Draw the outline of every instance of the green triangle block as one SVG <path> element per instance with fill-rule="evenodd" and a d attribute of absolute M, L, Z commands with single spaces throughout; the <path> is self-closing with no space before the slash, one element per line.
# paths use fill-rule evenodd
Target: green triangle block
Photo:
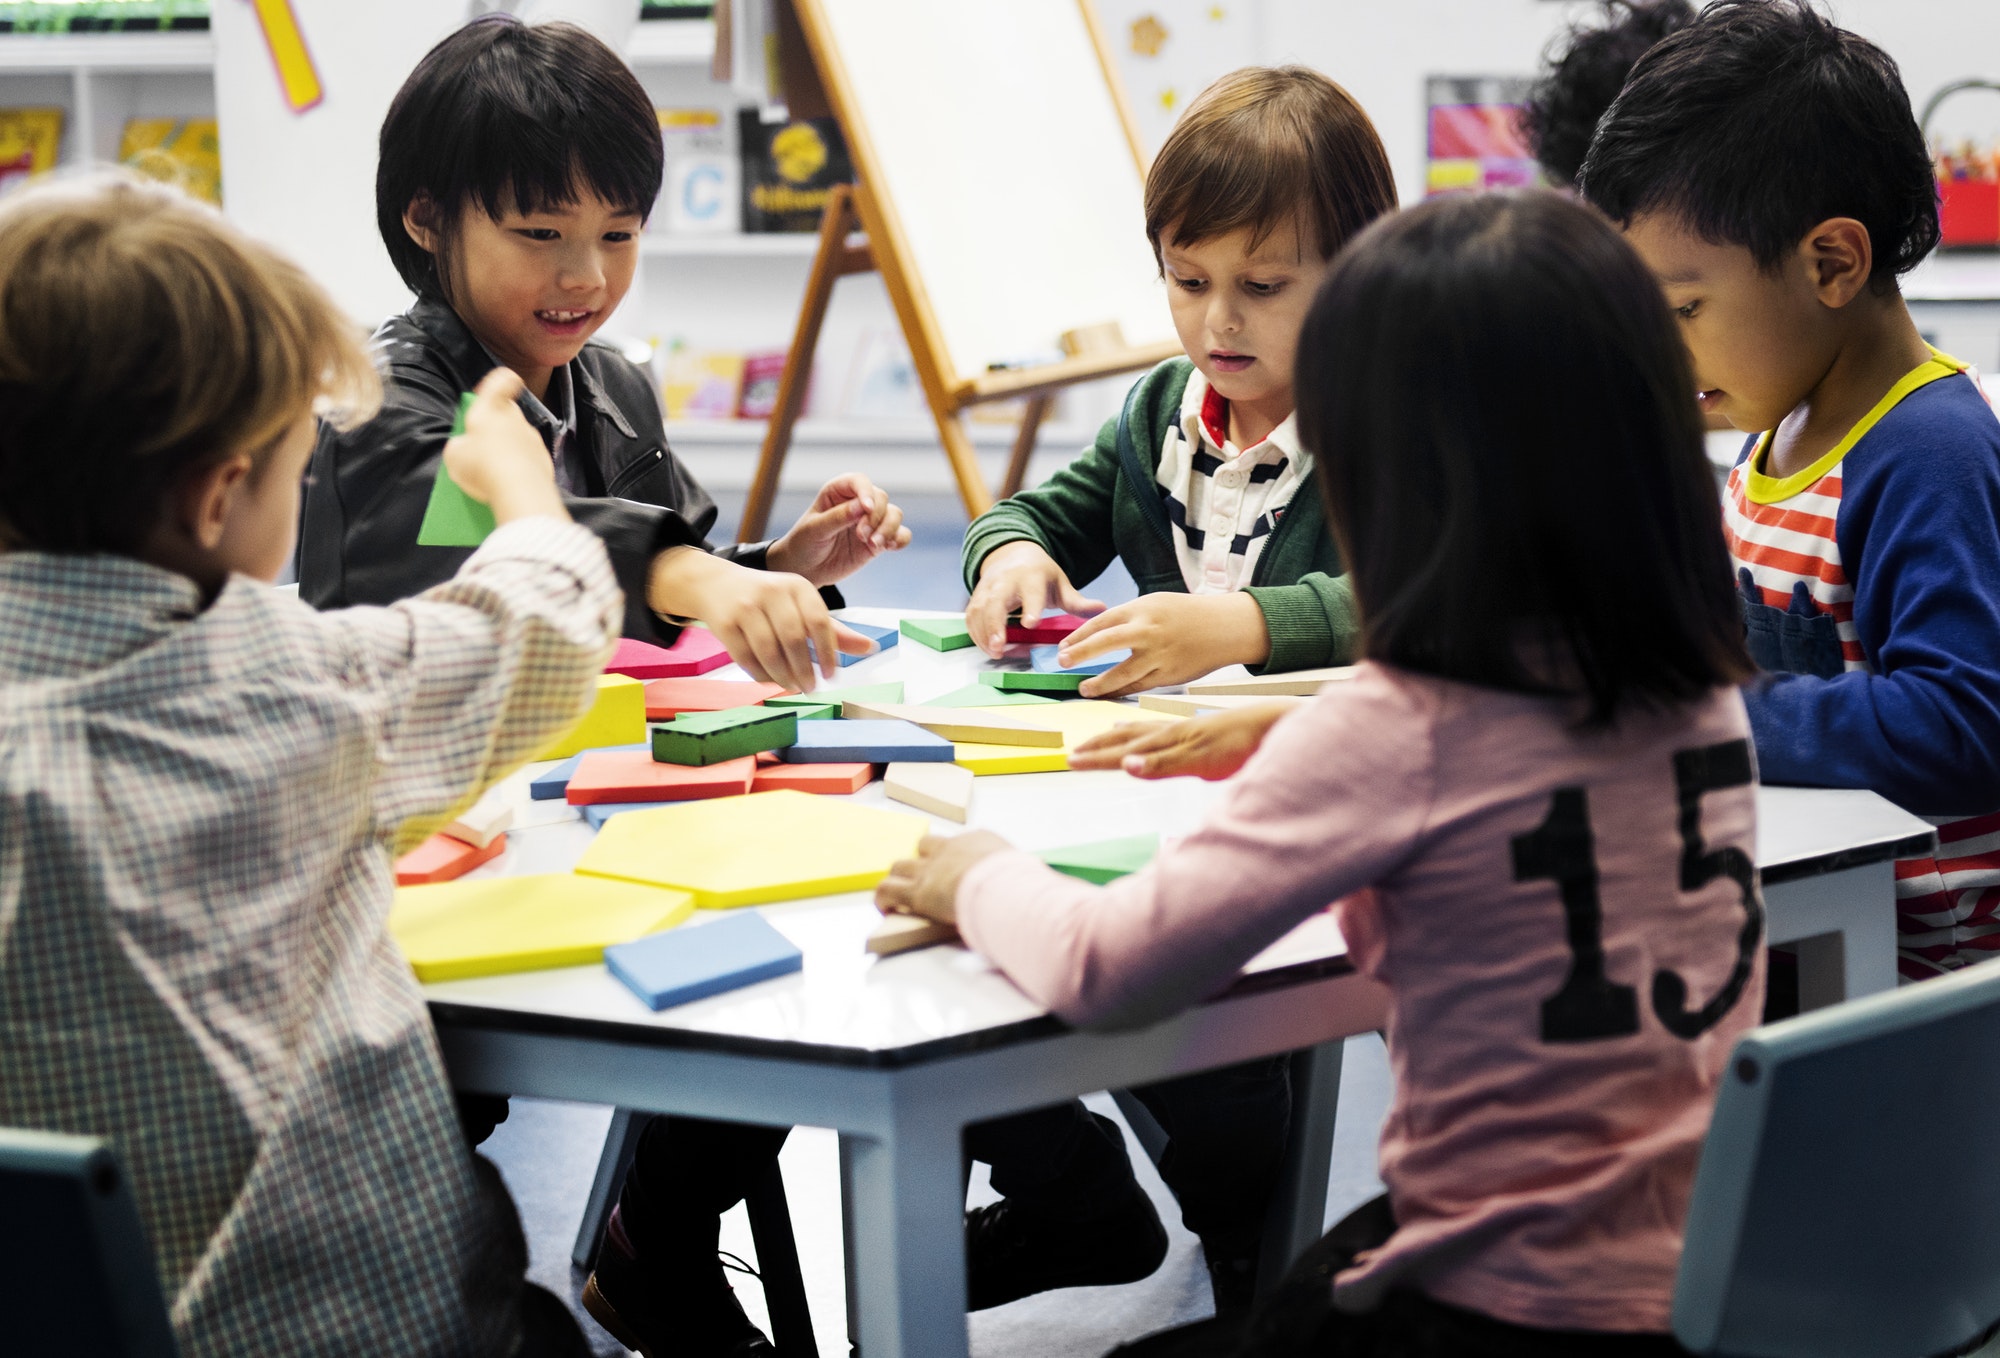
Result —
<path fill-rule="evenodd" d="M 764 707 L 802 707 L 832 704 L 837 705 L 846 701 L 897 704 L 904 702 L 904 684 L 900 681 L 878 684 L 816 690 L 810 694 L 781 696 L 765 700 Z"/>
<path fill-rule="evenodd" d="M 1158 854 L 1159 840 L 1157 833 L 1071 846 L 1041 853 L 1039 857 L 1054 870 L 1098 885 L 1106 884 L 1142 868 Z"/>
<path fill-rule="evenodd" d="M 1080 673 L 1058 673 L 1048 674 L 1031 671 L 986 671 L 979 676 L 979 683 L 1002 691 L 1052 694 L 1078 695 L 1081 686 L 1087 676 Z"/>
<path fill-rule="evenodd" d="M 834 702 L 824 702 L 812 704 L 789 705 L 782 709 L 794 713 L 799 721 L 816 720 L 839 720 L 842 716 L 842 704 Z"/>
<path fill-rule="evenodd" d="M 1059 701 L 1036 693 L 1008 691 L 976 683 L 950 693 L 926 701 L 923 706 L 950 708 L 979 707 L 997 707 L 1013 705 L 1046 705 Z"/>
<path fill-rule="evenodd" d="M 456 484 L 441 458 L 416 543 L 426 546 L 477 547 L 495 530 L 496 523 L 490 507 L 474 499 Z M 463 434 L 465 417 L 475 398 L 472 393 L 464 393 L 451 430 L 452 438 Z"/>
<path fill-rule="evenodd" d="M 970 647 L 973 643 L 966 623 L 962 617 L 945 619 L 927 618 L 905 618 L 900 621 L 899 627 L 902 634 L 934 650 L 945 652 Z"/>
<path fill-rule="evenodd" d="M 668 722 L 651 727 L 652 756 L 655 761 L 702 768 L 797 743 L 797 713 L 754 706 L 709 712 L 682 713 Z"/>

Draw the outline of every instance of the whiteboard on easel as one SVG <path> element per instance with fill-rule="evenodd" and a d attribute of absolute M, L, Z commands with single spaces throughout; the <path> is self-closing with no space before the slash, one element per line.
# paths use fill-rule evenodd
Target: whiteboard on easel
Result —
<path fill-rule="evenodd" d="M 910 277 L 932 316 L 947 378 L 968 382 L 996 365 L 1048 360 L 1064 332 L 1116 321 L 1133 349 L 1174 340 L 1165 290 L 1144 231 L 1142 170 L 1124 117 L 1080 0 L 800 0 L 816 11 L 832 50 L 820 52 L 858 170 L 896 236 Z"/>

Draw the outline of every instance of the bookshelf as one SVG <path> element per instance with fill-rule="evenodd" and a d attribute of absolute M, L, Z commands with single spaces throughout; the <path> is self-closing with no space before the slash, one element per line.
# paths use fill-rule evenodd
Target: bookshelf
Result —
<path fill-rule="evenodd" d="M 0 107 L 61 107 L 64 112 L 62 164 L 115 160 L 123 124 L 131 117 L 213 118 L 217 114 L 214 82 L 215 42 L 208 32 L 109 33 L 0 35 Z"/>

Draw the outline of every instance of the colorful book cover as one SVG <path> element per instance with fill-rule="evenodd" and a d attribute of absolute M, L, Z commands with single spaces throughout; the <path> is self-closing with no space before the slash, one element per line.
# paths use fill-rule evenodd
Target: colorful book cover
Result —
<path fill-rule="evenodd" d="M 662 389 L 663 402 L 669 420 L 700 419 L 729 419 L 735 417 L 744 374 L 745 358 L 739 353 L 696 350 L 677 342 L 667 354 Z"/>
<path fill-rule="evenodd" d="M 21 109 L 0 109 L 0 191 L 54 168 L 59 154 L 64 114 L 60 108 L 25 108 Z"/>
<path fill-rule="evenodd" d="M 662 137 L 664 168 L 662 193 L 649 224 L 650 229 L 672 236 L 734 234 L 741 230 L 739 167 L 723 112 L 716 108 L 661 108 L 656 110 Z"/>
<path fill-rule="evenodd" d="M 742 229 L 747 232 L 816 232 L 833 187 L 854 180 L 848 153 L 837 123 L 831 117 L 765 124 L 756 108 L 746 108 L 740 112 L 739 139 L 742 161 Z"/>
<path fill-rule="evenodd" d="M 784 350 L 751 354 L 744 357 L 741 393 L 738 406 L 739 417 L 747 419 L 768 419 L 774 412 L 787 354 Z"/>
<path fill-rule="evenodd" d="M 174 185 L 189 195 L 219 206 L 221 202 L 221 173 L 218 124 L 216 119 L 132 118 L 125 123 L 120 142 L 119 162 L 140 174 Z"/>

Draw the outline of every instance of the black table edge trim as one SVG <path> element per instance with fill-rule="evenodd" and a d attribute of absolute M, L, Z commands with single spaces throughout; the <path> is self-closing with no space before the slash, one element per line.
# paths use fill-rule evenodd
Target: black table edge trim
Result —
<path fill-rule="evenodd" d="M 1938 839 L 1935 831 L 1926 831 L 1900 838 L 1829 853 L 1823 853 L 1795 862 L 1774 864 L 1760 869 L 1761 882 L 1767 886 L 1831 874 L 1881 862 L 1930 855 L 1936 852 Z"/>

